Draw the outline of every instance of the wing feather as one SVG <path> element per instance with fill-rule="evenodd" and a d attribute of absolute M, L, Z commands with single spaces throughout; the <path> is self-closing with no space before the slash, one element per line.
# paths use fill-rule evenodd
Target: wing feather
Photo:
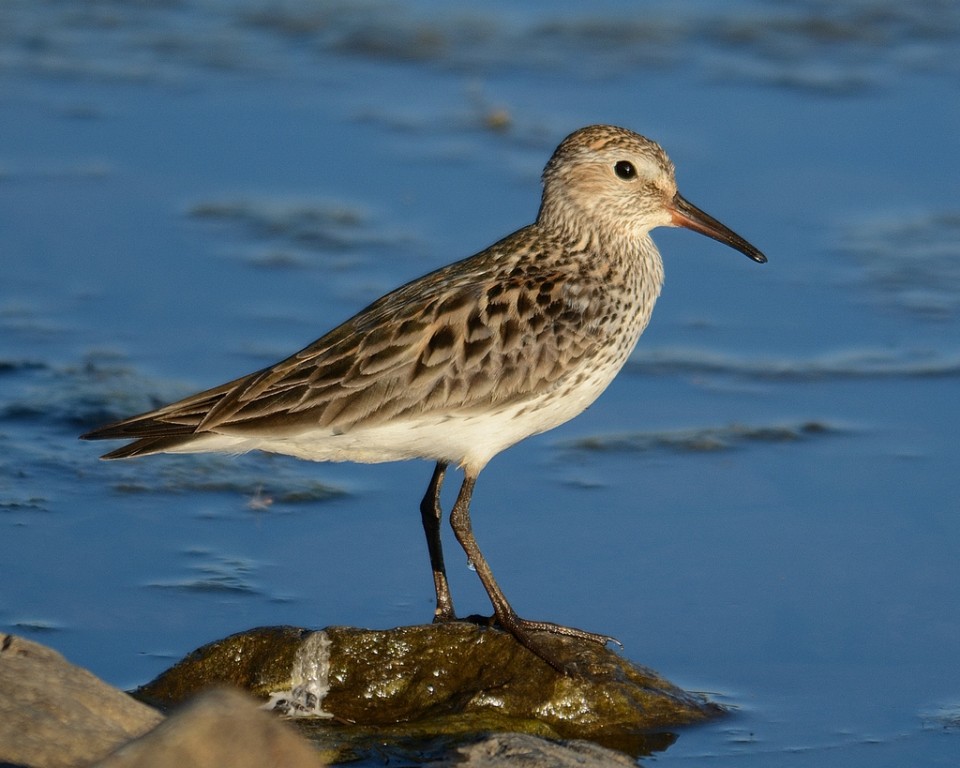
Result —
<path fill-rule="evenodd" d="M 329 333 L 280 363 L 160 408 L 87 433 L 85 439 L 132 438 L 140 440 L 142 451 L 130 446 L 114 451 L 151 452 L 166 439 L 184 442 L 205 431 L 239 435 L 276 434 L 324 427 L 341 433 L 360 425 L 381 423 L 401 415 L 468 409 L 522 399 L 549 387 L 597 352 L 597 322 L 603 310 L 603 285 L 589 289 L 575 263 L 539 268 L 537 254 L 523 253 L 522 243 L 531 241 L 523 229 L 476 256 L 433 272 L 384 296 Z"/>

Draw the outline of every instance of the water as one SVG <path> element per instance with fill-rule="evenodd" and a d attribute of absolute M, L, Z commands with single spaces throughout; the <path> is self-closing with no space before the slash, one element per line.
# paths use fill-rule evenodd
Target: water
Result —
<path fill-rule="evenodd" d="M 475 534 L 519 613 L 616 635 L 629 657 L 736 709 L 733 718 L 689 731 L 649 762 L 679 765 L 955 765 L 960 717 L 960 542 L 957 381 L 960 371 L 960 183 L 956 137 L 960 132 L 960 12 L 952 3 L 886 1 L 650 5 L 641 17 L 630 2 L 493 4 L 467 11 L 432 2 L 345 4 L 188 2 L 75 4 L 8 0 L 0 11 L 0 626 L 45 642 L 120 687 L 145 682 L 194 647 L 229 633 L 264 624 L 392 626 L 429 620 L 433 587 L 416 507 L 431 473 L 426 463 L 312 466 L 275 457 L 165 457 L 105 464 L 77 433 L 278 360 L 404 280 L 475 251 L 534 218 L 540 170 L 559 139 L 581 124 L 614 121 L 662 141 L 676 163 L 682 193 L 752 241 L 771 258 L 764 268 L 690 232 L 658 231 L 668 281 L 651 325 L 627 368 L 587 414 L 494 460 L 477 484 Z M 461 614 L 488 610 L 485 595 L 445 529 L 451 585 Z"/>

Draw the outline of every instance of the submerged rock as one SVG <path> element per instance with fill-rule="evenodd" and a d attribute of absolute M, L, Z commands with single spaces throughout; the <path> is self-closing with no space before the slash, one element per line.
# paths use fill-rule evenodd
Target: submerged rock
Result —
<path fill-rule="evenodd" d="M 724 711 L 701 696 L 685 692 L 655 674 L 594 643 L 544 633 L 538 639 L 575 673 L 561 676 L 502 631 L 465 622 L 377 630 L 337 627 L 314 631 L 291 627 L 266 627 L 243 632 L 202 647 L 134 693 L 141 700 L 163 707 L 171 706 L 214 684 L 232 684 L 255 694 L 269 708 L 297 718 L 303 732 L 326 749 L 347 746 L 340 759 L 379 745 L 438 739 L 452 740 L 481 732 L 517 732 L 557 739 L 585 739 L 636 755 L 667 747 L 674 737 L 669 730 L 717 716 Z"/>
<path fill-rule="evenodd" d="M 537 766 L 548 766 L 552 768 L 588 768 L 592 766 L 607 768 L 636 768 L 636 761 L 628 756 L 583 740 L 568 741 L 563 743 L 552 742 L 524 734 L 494 734 L 479 741 L 461 747 L 457 750 L 458 758 L 455 764 L 458 768 L 501 768 L 505 766 L 533 768 Z"/>
<path fill-rule="evenodd" d="M 163 720 L 163 715 L 104 682 L 88 671 L 69 663 L 57 651 L 18 636 L 0 634 L 0 763 L 39 768 L 63 768 L 88 765 L 130 739 L 145 733 Z"/>

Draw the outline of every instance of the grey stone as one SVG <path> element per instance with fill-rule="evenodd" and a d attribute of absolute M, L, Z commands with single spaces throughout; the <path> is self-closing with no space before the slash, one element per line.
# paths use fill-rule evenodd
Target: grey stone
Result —
<path fill-rule="evenodd" d="M 268 766 L 282 766 L 286 768 L 316 768 L 323 764 L 318 752 L 291 728 L 276 717 L 259 709 L 258 703 L 247 695 L 233 689 L 219 688 L 203 693 L 175 712 L 162 724 L 146 735 L 125 745 L 98 764 L 97 768 L 214 768 L 264 768 Z"/>
<path fill-rule="evenodd" d="M 117 746 L 151 729 L 163 719 L 162 714 L 107 684 L 88 671 L 68 663 L 62 655 L 49 648 L 18 636 L 0 634 L 0 762 L 39 768 L 64 768 L 86 765 L 106 755 Z"/>
<path fill-rule="evenodd" d="M 446 764 L 458 768 L 571 768 L 636 768 L 636 761 L 625 754 L 608 749 L 587 741 L 579 740 L 556 742 L 525 734 L 494 734 L 476 743 L 460 747 L 457 751 L 458 758 Z"/>

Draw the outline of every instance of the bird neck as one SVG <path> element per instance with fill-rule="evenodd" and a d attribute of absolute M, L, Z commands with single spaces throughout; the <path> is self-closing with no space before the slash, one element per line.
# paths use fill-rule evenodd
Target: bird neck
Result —
<path fill-rule="evenodd" d="M 568 253 L 582 255 L 594 255 L 618 274 L 625 278 L 632 275 L 651 286 L 655 285 L 657 294 L 664 278 L 662 258 L 648 231 L 620 227 L 593 216 L 585 216 L 570 208 L 560 211 L 546 207 L 546 200 L 540 211 L 536 226 L 550 239 L 561 244 Z"/>

